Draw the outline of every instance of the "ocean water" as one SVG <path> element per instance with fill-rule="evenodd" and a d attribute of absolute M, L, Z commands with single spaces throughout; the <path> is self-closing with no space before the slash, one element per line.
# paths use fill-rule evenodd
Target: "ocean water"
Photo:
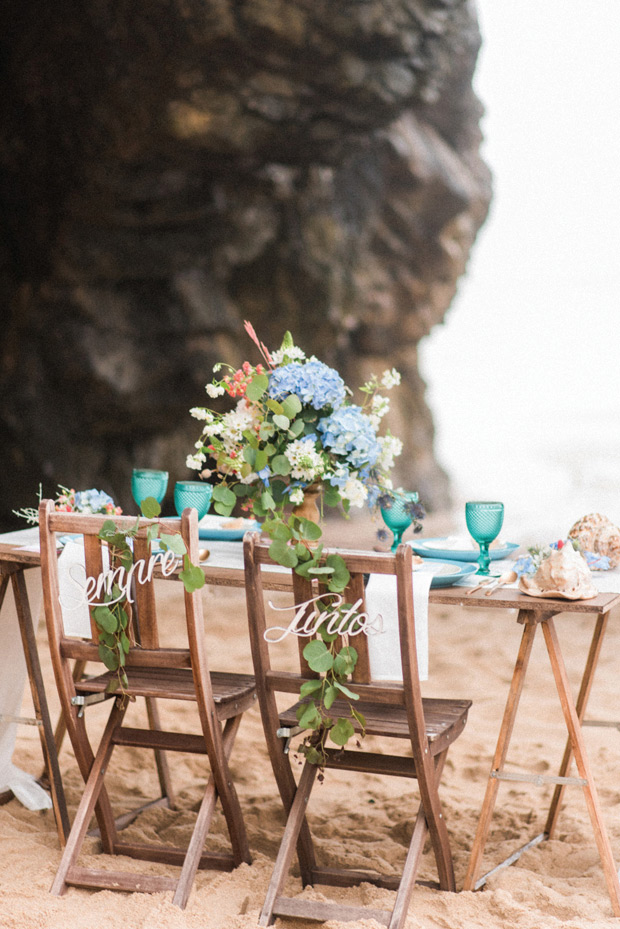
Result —
<path fill-rule="evenodd" d="M 565 535 L 574 521 L 589 512 L 601 512 L 620 525 L 620 130 L 617 115 L 620 96 L 620 62 L 614 37 L 620 32 L 620 4 L 615 0 L 597 0 L 586 17 L 578 2 L 533 4 L 526 0 L 500 5 L 494 0 L 477 0 L 484 42 L 474 83 L 485 108 L 483 154 L 493 170 L 495 193 L 491 213 L 474 249 L 468 270 L 446 321 L 421 344 L 421 366 L 437 428 L 436 454 L 452 478 L 456 501 L 455 527 L 464 527 L 462 505 L 466 499 L 502 499 L 506 506 L 504 538 L 544 542 Z"/>

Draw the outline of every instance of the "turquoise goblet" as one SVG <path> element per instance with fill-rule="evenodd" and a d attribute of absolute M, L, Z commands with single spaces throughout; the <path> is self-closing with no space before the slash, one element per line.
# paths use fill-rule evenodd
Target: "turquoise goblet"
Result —
<path fill-rule="evenodd" d="M 480 547 L 480 553 L 478 559 L 478 569 L 476 574 L 491 576 L 500 576 L 491 574 L 489 567 L 490 561 L 489 546 L 498 536 L 503 524 L 504 516 L 504 506 L 501 502 L 471 501 L 466 503 L 465 508 L 466 524 L 471 535 Z"/>
<path fill-rule="evenodd" d="M 185 508 L 190 507 L 197 510 L 199 520 L 206 515 L 210 507 L 213 490 L 213 485 L 199 481 L 179 481 L 175 483 L 174 494 L 174 502 L 177 515 L 181 516 Z"/>
<path fill-rule="evenodd" d="M 147 469 L 134 469 L 132 473 L 132 496 L 138 507 L 141 507 L 142 501 L 148 497 L 154 497 L 158 503 L 161 503 L 166 493 L 168 482 L 168 472 L 159 470 Z"/>
<path fill-rule="evenodd" d="M 401 542 L 403 534 L 413 521 L 413 516 L 407 504 L 417 503 L 419 498 L 416 492 L 397 492 L 390 493 L 389 497 L 381 508 L 381 513 L 384 523 L 392 532 L 394 539 L 391 548 L 393 553 Z"/>

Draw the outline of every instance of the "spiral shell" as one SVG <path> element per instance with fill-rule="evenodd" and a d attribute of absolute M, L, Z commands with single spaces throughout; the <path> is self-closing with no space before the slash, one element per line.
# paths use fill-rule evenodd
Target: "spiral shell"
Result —
<path fill-rule="evenodd" d="M 570 538 L 577 540 L 582 551 L 587 551 L 609 557 L 610 567 L 616 567 L 620 562 L 620 529 L 616 526 L 606 517 L 598 513 L 594 513 L 585 516 L 576 522 L 571 528 L 568 534 Z"/>

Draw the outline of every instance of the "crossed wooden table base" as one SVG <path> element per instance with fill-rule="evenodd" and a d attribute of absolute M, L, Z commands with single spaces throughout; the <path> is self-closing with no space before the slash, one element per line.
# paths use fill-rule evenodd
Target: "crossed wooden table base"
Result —
<path fill-rule="evenodd" d="M 483 886 L 491 874 L 513 863 L 526 851 L 553 836 L 565 790 L 568 785 L 578 785 L 582 787 L 614 915 L 620 918 L 620 885 L 611 847 L 602 816 L 599 800 L 582 733 L 582 725 L 606 725 L 597 721 L 583 721 L 610 611 L 620 600 L 620 594 L 604 593 L 591 600 L 580 601 L 553 600 L 532 598 L 513 590 L 502 590 L 487 597 L 479 594 L 466 597 L 464 588 L 452 588 L 442 591 L 431 592 L 431 603 L 518 610 L 516 621 L 523 625 L 523 631 L 475 837 L 463 889 L 476 890 Z M 523 773 L 506 773 L 504 769 L 534 640 L 538 627 L 541 628 L 568 734 L 565 750 L 557 777 Z M 522 781 L 540 785 L 552 783 L 555 787 L 544 830 L 484 875 L 480 875 L 482 860 L 501 781 Z M 554 622 L 555 616 L 565 612 L 595 614 L 596 621 L 576 703 L 573 698 Z M 578 777 L 569 776 L 570 765 L 574 756 Z"/>
<path fill-rule="evenodd" d="M 524 627 L 494 756 L 463 889 L 476 890 L 483 886 L 490 875 L 516 861 L 527 850 L 553 836 L 566 786 L 579 784 L 583 789 L 614 915 L 620 918 L 620 885 L 610 843 L 603 820 L 597 792 L 583 738 L 582 725 L 609 725 L 584 718 L 610 610 L 620 603 L 620 593 L 604 593 L 591 600 L 575 601 L 535 599 L 510 589 L 498 590 L 488 597 L 481 594 L 468 595 L 464 586 L 431 590 L 429 603 L 483 609 L 503 609 L 517 611 L 516 620 Z M 535 636 L 541 626 L 567 730 L 568 738 L 559 771 L 556 777 L 524 773 L 506 773 L 504 769 Z M 10 578 L 13 587 L 33 698 L 51 790 L 59 838 L 62 845 L 68 830 L 68 821 L 53 732 L 50 723 L 23 573 L 24 568 L 40 564 L 38 553 L 20 551 L 12 546 L 0 543 L 0 605 Z M 539 785 L 553 783 L 555 787 L 544 830 L 484 875 L 480 875 L 482 860 L 501 781 L 523 781 Z M 585 613 L 597 617 L 576 703 L 573 699 L 553 619 L 560 613 Z M 204 565 L 206 581 L 233 587 L 244 586 L 242 563 L 238 569 Z M 288 589 L 290 582 L 281 575 L 272 577 L 271 589 Z M 569 776 L 570 765 L 574 757 L 579 776 Z"/>

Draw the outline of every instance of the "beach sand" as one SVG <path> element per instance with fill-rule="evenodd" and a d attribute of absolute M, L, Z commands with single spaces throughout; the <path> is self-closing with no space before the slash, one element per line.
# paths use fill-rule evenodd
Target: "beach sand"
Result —
<path fill-rule="evenodd" d="M 128 894 L 71 889 L 61 898 L 48 893 L 60 856 L 52 812 L 29 812 L 14 800 L 0 808 L 0 927 L 12 929 L 254 929 L 284 824 L 280 803 L 265 748 L 257 708 L 244 716 L 231 763 L 247 827 L 254 862 L 231 873 L 199 872 L 185 912 L 172 905 L 170 894 Z M 408 929 L 495 927 L 499 929 L 615 928 L 581 787 L 568 787 L 555 838 L 526 853 L 516 865 L 494 874 L 483 892 L 446 893 L 420 886 L 414 890 L 407 923 Z M 453 848 L 457 886 L 462 885 L 521 632 L 511 613 L 435 607 L 430 612 L 430 680 L 423 686 L 425 694 L 473 699 L 468 725 L 451 751 L 443 774 L 441 794 Z M 324 784 L 316 787 L 309 812 L 322 862 L 396 872 L 403 860 L 417 803 L 415 785 L 403 780 L 328 772 Z M 541 636 L 536 642 L 506 770 L 555 774 L 564 748 L 565 733 Z M 542 830 L 552 788 L 506 781 L 500 785 L 498 802 L 484 861 L 485 871 Z M 124 833 L 139 841 L 154 839 L 180 845 L 188 839 L 207 764 L 201 756 L 173 755 L 170 762 L 181 810 L 151 809 Z M 242 591 L 209 587 L 205 592 L 212 666 L 224 670 L 251 670 Z M 586 739 L 613 848 L 620 847 L 620 791 L 617 774 L 620 758 L 620 735 L 614 729 L 587 729 Z M 116 749 L 107 781 L 113 802 L 122 812 L 158 794 L 151 754 L 131 749 Z M 611 619 L 590 702 L 590 717 L 613 719 L 618 677 L 616 656 L 620 648 L 620 615 Z M 577 686 L 594 620 L 567 613 L 557 623 L 571 681 Z M 364 885 L 353 889 L 306 888 L 305 896 L 392 908 L 394 893 Z M 81 865 L 167 874 L 167 866 L 99 856 L 97 838 L 87 838 Z M 348 524 L 328 524 L 327 538 L 352 547 L 371 547 L 375 528 L 355 519 Z M 32 727 L 21 727 L 14 762 L 36 774 L 42 766 L 37 733 Z M 81 783 L 69 743 L 64 744 L 60 760 L 71 816 L 79 799 Z M 165 722 L 196 731 L 193 707 L 176 703 L 162 709 Z M 48 694 L 55 719 L 57 707 L 44 629 L 39 629 L 39 642 Z M 217 848 L 227 849 L 226 829 L 218 813 L 210 841 Z M 419 877 L 435 880 L 434 860 L 427 842 Z M 377 929 L 374 920 L 352 923 L 328 922 L 327 929 Z M 101 726 L 105 712 L 96 706 L 87 711 L 94 734 Z M 173 639 L 182 628 L 170 602 L 168 621 Z M 287 894 L 303 893 L 296 871 L 287 883 Z M 277 926 L 302 928 L 317 924 L 279 919 Z M 144 711 L 139 702 L 128 711 L 138 718 Z M 174 585 L 167 584 L 165 598 L 172 597 Z"/>

